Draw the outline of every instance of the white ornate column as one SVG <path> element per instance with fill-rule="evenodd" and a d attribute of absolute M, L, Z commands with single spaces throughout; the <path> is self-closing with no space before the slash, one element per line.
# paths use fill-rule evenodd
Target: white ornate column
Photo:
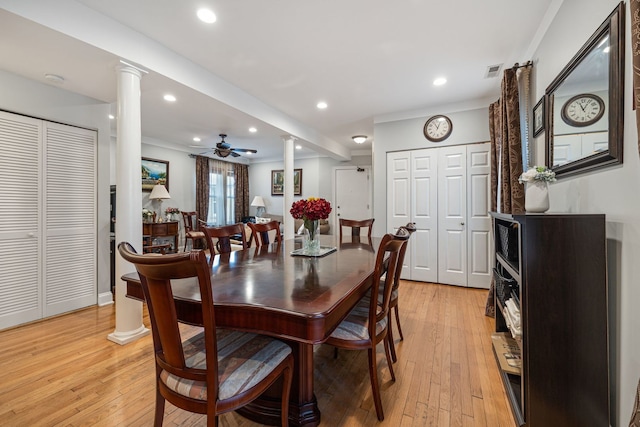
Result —
<path fill-rule="evenodd" d="M 116 214 L 115 233 L 116 245 L 123 241 L 129 242 L 142 254 L 142 219 L 141 215 L 142 203 L 141 176 L 141 104 L 140 81 L 144 71 L 127 64 L 122 64 L 117 67 L 117 141 L 116 164 Z M 134 266 L 123 259 L 118 253 L 116 247 L 116 289 L 115 296 L 116 320 L 115 331 L 108 335 L 108 339 L 121 345 L 126 344 L 150 333 L 142 321 L 142 303 L 126 297 L 126 283 L 119 278 L 123 275 L 135 271 Z"/>
<path fill-rule="evenodd" d="M 293 239 L 295 234 L 293 217 L 291 216 L 290 211 L 294 196 L 294 147 L 295 137 L 289 136 L 284 138 L 284 202 L 283 210 L 284 230 L 284 240 Z"/>

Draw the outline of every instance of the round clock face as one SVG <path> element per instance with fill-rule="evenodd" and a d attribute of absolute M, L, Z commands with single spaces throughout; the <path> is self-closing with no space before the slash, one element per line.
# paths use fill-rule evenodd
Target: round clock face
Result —
<path fill-rule="evenodd" d="M 443 115 L 437 115 L 428 119 L 424 126 L 423 132 L 425 137 L 429 140 L 433 142 L 439 142 L 444 140 L 449 137 L 452 131 L 452 124 L 451 120 L 447 117 Z"/>
<path fill-rule="evenodd" d="M 598 121 L 604 115 L 605 106 L 603 101 L 599 96 L 592 94 L 579 94 L 566 101 L 562 108 L 561 115 L 563 121 L 569 125 L 576 127 L 582 127 L 590 125 Z"/>

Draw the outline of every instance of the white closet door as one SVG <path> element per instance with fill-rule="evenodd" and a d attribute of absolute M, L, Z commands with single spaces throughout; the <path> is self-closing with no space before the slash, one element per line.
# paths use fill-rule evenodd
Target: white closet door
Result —
<path fill-rule="evenodd" d="M 400 226 L 405 225 L 411 220 L 411 153 L 407 151 L 405 152 L 397 152 L 387 153 L 387 228 L 386 232 L 395 232 Z M 408 247 L 401 273 L 403 279 L 411 279 L 411 247 Z"/>
<path fill-rule="evenodd" d="M 88 306 L 97 303 L 96 231 L 96 132 L 80 128 L 45 122 L 46 163 L 45 168 L 46 207 L 43 220 L 45 225 L 46 235 L 43 272 L 46 279 L 44 289 L 44 317 Z"/>
<path fill-rule="evenodd" d="M 426 149 L 411 152 L 411 216 L 410 221 L 415 222 L 417 229 L 409 241 L 409 247 L 405 259 L 405 263 L 410 269 L 410 273 L 406 276 L 412 280 L 436 282 L 438 278 L 438 249 L 437 244 L 438 240 L 437 185 L 438 157 L 437 150 L 431 149 Z"/>
<path fill-rule="evenodd" d="M 466 216 L 467 209 L 466 204 L 466 146 L 452 146 L 439 148 L 438 169 L 438 279 L 439 283 L 467 286 L 467 257 Z"/>
<path fill-rule="evenodd" d="M 0 159 L 0 329 L 41 318 L 41 297 L 40 286 L 41 278 L 38 266 L 40 255 L 40 238 L 41 232 L 39 224 L 41 175 L 42 166 L 40 162 L 41 142 L 41 121 L 0 111 L 0 146 L 2 150 Z"/>
<path fill-rule="evenodd" d="M 493 263 L 490 259 L 492 252 L 491 247 L 492 243 L 490 231 L 491 227 L 491 219 L 489 215 L 490 169 L 490 143 L 469 145 L 467 149 L 467 216 L 468 262 L 467 287 L 489 288 Z"/>

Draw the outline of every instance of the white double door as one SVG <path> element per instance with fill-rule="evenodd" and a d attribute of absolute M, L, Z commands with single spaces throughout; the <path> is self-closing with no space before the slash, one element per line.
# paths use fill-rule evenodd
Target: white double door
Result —
<path fill-rule="evenodd" d="M 410 241 L 402 276 L 407 279 L 483 288 L 489 288 L 491 273 L 490 252 L 491 242 L 489 208 L 490 176 L 490 160 L 489 143 L 387 153 L 387 230 L 392 231 L 409 222 L 415 222 L 417 230 Z"/>
<path fill-rule="evenodd" d="M 97 132 L 44 121 L 0 111 L 0 145 L 3 153 L 0 157 L 0 272 L 0 329 L 88 306 L 97 303 L 96 208 L 96 162 Z"/>

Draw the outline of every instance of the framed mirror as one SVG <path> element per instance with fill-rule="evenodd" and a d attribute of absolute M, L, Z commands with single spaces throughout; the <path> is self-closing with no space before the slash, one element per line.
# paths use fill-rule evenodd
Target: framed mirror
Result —
<path fill-rule="evenodd" d="M 624 65 L 624 3 L 620 3 L 616 8 L 547 88 L 545 93 L 546 115 L 546 165 L 552 168 L 558 177 L 575 175 L 622 162 L 623 149 Z"/>

